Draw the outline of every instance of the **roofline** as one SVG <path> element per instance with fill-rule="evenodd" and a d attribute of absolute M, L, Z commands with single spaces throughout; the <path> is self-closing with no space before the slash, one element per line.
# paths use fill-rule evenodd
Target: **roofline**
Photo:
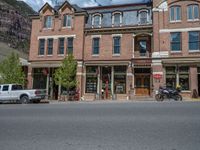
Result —
<path fill-rule="evenodd" d="M 100 6 L 87 7 L 83 7 L 81 8 L 87 10 L 100 9 L 104 9 L 115 8 L 124 7 L 133 6 L 148 5 L 152 4 L 152 2 L 147 2 L 145 3 L 137 3 L 123 4 L 114 5 Z"/>

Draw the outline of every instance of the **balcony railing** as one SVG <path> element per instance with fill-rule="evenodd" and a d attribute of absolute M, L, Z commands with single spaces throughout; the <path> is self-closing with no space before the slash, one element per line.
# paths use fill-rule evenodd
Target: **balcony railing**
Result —
<path fill-rule="evenodd" d="M 148 52 L 148 51 L 144 53 L 137 51 L 134 52 L 134 56 L 135 58 L 144 57 L 148 57 L 146 58 L 151 57 L 151 53 Z"/>

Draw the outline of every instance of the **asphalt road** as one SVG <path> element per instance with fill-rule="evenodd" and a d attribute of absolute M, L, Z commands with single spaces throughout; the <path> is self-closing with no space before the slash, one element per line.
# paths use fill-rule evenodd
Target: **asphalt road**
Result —
<path fill-rule="evenodd" d="M 63 104 L 44 104 L 5 105 L 0 105 L 0 149 L 3 150 L 200 150 L 200 102 L 174 102 L 138 102 L 116 103 L 85 103 Z"/>

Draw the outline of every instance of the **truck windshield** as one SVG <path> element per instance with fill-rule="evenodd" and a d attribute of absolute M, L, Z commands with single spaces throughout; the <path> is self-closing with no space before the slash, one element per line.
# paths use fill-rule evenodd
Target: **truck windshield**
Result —
<path fill-rule="evenodd" d="M 22 88 L 23 90 L 22 85 L 12 85 L 12 91 L 17 90 L 22 90 Z"/>

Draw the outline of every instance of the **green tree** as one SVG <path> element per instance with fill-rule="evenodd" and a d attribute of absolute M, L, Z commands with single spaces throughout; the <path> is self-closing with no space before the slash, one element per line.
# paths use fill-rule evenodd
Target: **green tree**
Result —
<path fill-rule="evenodd" d="M 54 76 L 54 80 L 56 84 L 64 87 L 67 89 L 68 97 L 69 99 L 69 90 L 72 88 L 76 87 L 77 83 L 76 77 L 77 67 L 77 63 L 72 54 L 70 54 L 62 61 L 62 65 L 55 71 Z M 59 96 L 61 92 L 60 88 L 59 87 Z"/>
<path fill-rule="evenodd" d="M 22 67 L 20 63 L 20 60 L 18 54 L 12 53 L 0 63 L 0 83 L 5 84 L 10 84 L 15 83 L 24 85 L 25 81 L 25 75 L 22 69 Z"/>

